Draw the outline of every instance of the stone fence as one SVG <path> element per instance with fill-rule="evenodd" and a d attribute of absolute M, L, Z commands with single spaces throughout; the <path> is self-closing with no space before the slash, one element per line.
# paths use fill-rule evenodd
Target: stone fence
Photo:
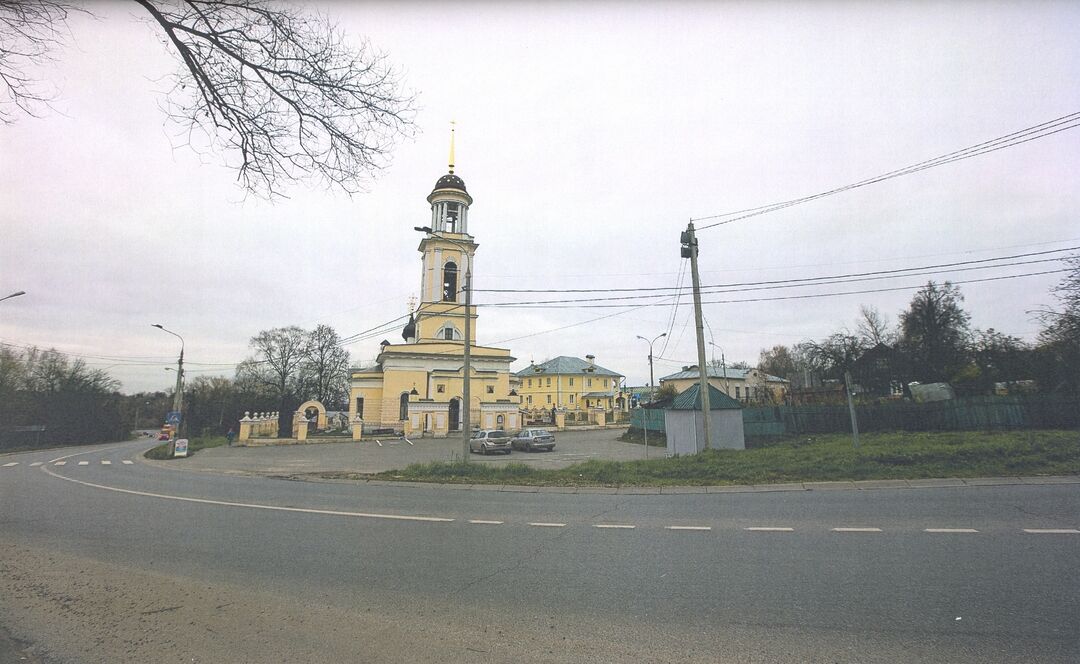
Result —
<path fill-rule="evenodd" d="M 253 438 L 275 437 L 279 434 L 278 412 L 257 412 L 253 415 L 245 410 L 245 415 L 240 421 L 240 429 L 238 439 L 241 443 Z"/>

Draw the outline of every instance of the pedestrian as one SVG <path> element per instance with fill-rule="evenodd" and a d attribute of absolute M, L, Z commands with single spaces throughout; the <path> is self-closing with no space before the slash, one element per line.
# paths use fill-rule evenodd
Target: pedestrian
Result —
<path fill-rule="evenodd" d="M 231 447 L 235 438 L 236 434 L 231 427 L 226 434 L 227 444 Z"/>

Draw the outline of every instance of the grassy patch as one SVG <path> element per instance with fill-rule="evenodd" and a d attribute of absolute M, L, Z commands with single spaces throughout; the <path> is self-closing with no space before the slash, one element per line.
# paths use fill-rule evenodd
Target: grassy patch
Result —
<path fill-rule="evenodd" d="M 1080 433 L 1073 431 L 1023 431 L 1017 432 L 874 433 L 862 435 L 860 450 L 852 449 L 850 436 L 839 434 L 801 438 L 756 449 L 738 450 L 710 450 L 691 456 L 620 462 L 592 460 L 563 469 L 543 470 L 523 464 L 493 465 L 461 462 L 416 464 L 377 475 L 383 479 L 444 482 L 567 486 L 580 485 L 649 485 L 756 484 L 810 481 L 1035 475 L 1064 475 L 1080 473 Z"/>
<path fill-rule="evenodd" d="M 227 439 L 223 436 L 209 436 L 189 439 L 188 456 L 192 456 L 199 450 L 227 445 Z M 144 454 L 145 458 L 157 460 L 168 460 L 175 457 L 168 456 L 168 442 L 154 447 L 149 450 Z"/>

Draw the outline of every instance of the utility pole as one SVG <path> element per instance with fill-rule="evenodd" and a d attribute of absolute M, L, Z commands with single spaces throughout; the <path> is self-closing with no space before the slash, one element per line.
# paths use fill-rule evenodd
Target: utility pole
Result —
<path fill-rule="evenodd" d="M 849 371 L 845 371 L 844 377 L 845 381 L 845 391 L 847 395 L 847 400 L 850 414 L 853 438 L 853 448 L 859 448 L 859 433 L 855 407 L 853 400 L 854 395 L 851 375 Z"/>
<path fill-rule="evenodd" d="M 464 407 L 463 440 L 462 457 L 463 461 L 468 461 L 470 452 L 469 445 L 471 433 L 471 328 L 472 260 L 467 251 L 463 247 L 463 251 L 466 255 L 467 261 L 465 280 L 465 300 L 464 347 L 463 370 L 464 374 L 463 393 Z"/>
<path fill-rule="evenodd" d="M 681 257 L 690 259 L 691 265 L 697 347 L 698 364 L 700 380 L 701 405 L 703 413 L 703 426 L 706 448 L 711 447 L 712 440 L 711 431 L 711 406 L 709 396 L 708 372 L 705 360 L 705 345 L 698 265 L 698 244 L 692 220 L 681 235 Z"/>
<path fill-rule="evenodd" d="M 651 340 L 637 334 L 637 338 L 646 341 L 649 345 L 649 356 L 648 356 L 650 371 L 650 380 L 649 384 L 650 390 L 650 399 L 655 399 L 655 390 L 653 368 L 653 344 L 661 338 L 666 336 L 668 333 L 663 333 Z M 645 458 L 648 459 L 648 449 L 647 428 L 648 422 L 646 413 L 643 413 L 643 418 L 645 425 Z"/>

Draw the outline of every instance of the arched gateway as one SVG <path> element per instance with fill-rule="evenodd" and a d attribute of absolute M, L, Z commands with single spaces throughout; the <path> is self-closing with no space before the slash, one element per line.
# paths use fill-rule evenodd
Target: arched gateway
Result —
<path fill-rule="evenodd" d="M 315 411 L 316 420 L 315 425 L 317 430 L 324 430 L 327 426 L 327 420 L 326 409 L 321 402 L 314 400 L 310 400 L 298 406 L 297 411 L 304 413 L 307 418 L 312 416 L 311 410 Z"/>

